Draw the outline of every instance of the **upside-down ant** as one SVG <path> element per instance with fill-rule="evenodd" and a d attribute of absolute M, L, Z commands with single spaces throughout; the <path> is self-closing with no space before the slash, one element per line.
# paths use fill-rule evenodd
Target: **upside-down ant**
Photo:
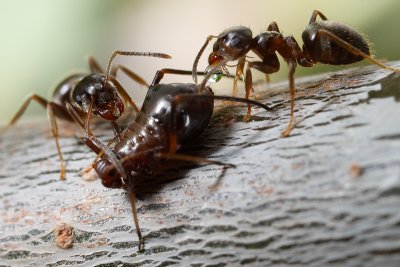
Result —
<path fill-rule="evenodd" d="M 180 83 L 158 84 L 165 73 L 182 74 L 187 74 L 187 71 L 171 69 L 163 69 L 157 72 L 152 84 L 149 88 L 142 107 L 135 120 L 121 134 L 121 138 L 112 149 L 93 136 L 87 134 L 83 139 L 90 149 L 98 155 L 99 160 L 94 162 L 93 166 L 104 186 L 111 188 L 124 188 L 129 194 L 136 230 L 139 240 L 139 252 L 144 246 L 144 240 L 142 236 L 136 208 L 135 179 L 150 177 L 167 168 L 173 166 L 173 161 L 186 161 L 198 163 L 217 164 L 227 167 L 233 165 L 189 155 L 177 154 L 177 152 L 186 142 L 191 141 L 202 133 L 209 123 L 213 112 L 214 99 L 241 102 L 259 106 L 267 110 L 272 109 L 261 103 L 248 99 L 225 96 L 214 96 L 210 87 L 205 84 L 217 69 L 227 62 L 223 62 L 215 66 L 206 76 L 200 85 Z"/>
<path fill-rule="evenodd" d="M 96 115 L 106 120 L 111 121 L 112 126 L 117 135 L 119 131 L 115 122 L 122 114 L 124 110 L 124 101 L 132 106 L 137 111 L 139 111 L 136 105 L 125 90 L 114 77 L 119 69 L 132 79 L 142 85 L 148 86 L 146 82 L 139 76 L 127 68 L 121 65 L 117 65 L 111 68 L 111 62 L 116 55 L 137 56 L 147 56 L 165 58 L 171 58 L 168 54 L 145 52 L 114 51 L 110 58 L 106 71 L 103 70 L 93 57 L 89 57 L 88 61 L 90 68 L 91 74 L 80 73 L 72 75 L 63 80 L 55 89 L 51 101 L 49 101 L 42 97 L 36 94 L 32 94 L 27 98 L 11 120 L 8 125 L 1 129 L 2 131 L 17 122 L 26 110 L 33 99 L 46 109 L 51 123 L 52 132 L 56 145 L 61 165 L 60 172 L 60 176 L 61 180 L 65 179 L 65 166 L 58 139 L 58 130 L 56 118 L 77 122 L 84 128 L 87 135 L 92 134 L 89 127 L 91 115 Z"/>
<path fill-rule="evenodd" d="M 293 36 L 284 37 L 280 32 L 276 22 L 273 22 L 268 26 L 267 31 L 259 34 L 253 38 L 252 33 L 250 29 L 242 26 L 229 28 L 217 36 L 211 35 L 207 37 L 206 41 L 199 51 L 194 61 L 192 77 L 197 84 L 197 68 L 198 62 L 203 52 L 209 43 L 213 38 L 217 39 L 213 45 L 213 49 L 208 59 L 209 67 L 214 65 L 222 61 L 238 61 L 234 82 L 234 95 L 236 95 L 238 78 L 243 75 L 246 61 L 247 64 L 244 81 L 245 81 L 245 96 L 248 100 L 252 87 L 252 77 L 251 68 L 257 69 L 267 75 L 279 71 L 280 65 L 277 55 L 278 52 L 287 63 L 289 67 L 289 85 L 291 100 L 290 120 L 286 130 L 282 132 L 282 136 L 288 136 L 292 130 L 294 117 L 294 106 L 295 94 L 294 75 L 297 64 L 306 67 L 311 67 L 319 62 L 324 64 L 339 65 L 350 64 L 365 59 L 383 68 L 391 71 L 400 72 L 400 70 L 386 66 L 372 58 L 368 45 L 362 35 L 353 29 L 346 25 L 336 22 L 329 21 L 326 16 L 317 10 L 314 10 L 309 21 L 308 25 L 302 34 L 303 44 L 302 50 Z M 246 55 L 251 50 L 263 61 L 250 61 L 246 59 Z M 251 106 L 248 104 L 248 110 L 245 119 L 249 119 L 251 115 Z M 223 71 L 227 71 L 225 66 L 222 66 Z M 318 16 L 323 20 L 316 21 Z"/>

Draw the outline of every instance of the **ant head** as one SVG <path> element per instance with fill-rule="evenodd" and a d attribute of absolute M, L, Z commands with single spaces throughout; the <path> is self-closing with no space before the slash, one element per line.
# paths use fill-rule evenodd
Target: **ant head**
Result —
<path fill-rule="evenodd" d="M 96 172 L 99 176 L 102 181 L 102 183 L 105 187 L 110 188 L 121 188 L 123 184 L 122 183 L 122 178 L 121 176 L 113 164 L 112 164 L 108 161 L 104 159 L 100 159 L 95 163 L 94 168 Z"/>
<path fill-rule="evenodd" d="M 213 52 L 211 52 L 208 58 L 208 60 L 209 66 L 213 66 L 216 65 L 223 60 L 225 59 L 220 55 L 216 54 L 213 50 Z"/>
<path fill-rule="evenodd" d="M 238 26 L 240 27 L 233 27 L 226 30 L 219 35 L 217 40 L 213 46 L 213 54 L 220 56 L 225 59 L 230 60 L 236 60 L 239 58 L 244 56 L 250 50 L 252 43 L 252 33 L 250 29 L 246 27 Z"/>
<path fill-rule="evenodd" d="M 101 74 L 92 74 L 87 76 L 78 83 L 74 89 L 72 95 L 77 105 L 86 112 L 88 112 L 92 104 L 92 114 L 98 115 L 107 120 L 116 120 L 121 116 L 124 110 L 124 104 L 117 92 L 117 87 L 121 86 L 116 80 L 111 77 L 105 82 L 105 76 Z"/>

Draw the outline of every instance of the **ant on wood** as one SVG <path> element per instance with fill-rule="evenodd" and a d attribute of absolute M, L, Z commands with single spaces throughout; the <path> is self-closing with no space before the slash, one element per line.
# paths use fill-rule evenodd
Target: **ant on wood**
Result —
<path fill-rule="evenodd" d="M 372 58 L 368 44 L 361 34 L 348 26 L 337 22 L 329 21 L 326 16 L 318 10 L 314 10 L 306 28 L 302 33 L 303 45 L 302 50 L 293 36 L 286 37 L 281 34 L 276 22 L 272 22 L 268 27 L 266 32 L 261 33 L 253 38 L 250 28 L 240 26 L 227 29 L 217 36 L 212 35 L 208 36 L 204 44 L 199 51 L 194 61 L 192 72 L 193 79 L 197 84 L 197 67 L 199 59 L 210 41 L 215 38 L 217 39 L 213 45 L 213 49 L 208 58 L 209 67 L 214 66 L 222 61 L 238 61 L 234 81 L 234 96 L 237 91 L 237 79 L 244 74 L 245 89 L 245 96 L 248 100 L 252 87 L 252 78 L 251 67 L 266 74 L 268 80 L 268 75 L 278 71 L 280 67 L 277 53 L 281 55 L 289 67 L 289 85 L 291 101 L 290 120 L 286 130 L 282 132 L 283 136 L 288 137 L 293 127 L 295 92 L 294 75 L 297 64 L 306 67 L 311 67 L 319 62 L 324 64 L 341 65 L 354 63 L 365 59 L 385 69 L 396 72 L 400 72 L 400 70 L 387 66 Z M 249 61 L 245 57 L 251 49 L 262 61 Z M 251 117 L 251 108 L 249 104 L 245 121 Z M 224 64 L 221 69 L 228 72 Z M 247 64 L 245 76 L 244 71 L 245 63 Z M 317 21 L 318 15 L 322 21 Z"/>
<path fill-rule="evenodd" d="M 60 172 L 61 181 L 65 179 L 65 166 L 58 139 L 58 130 L 56 118 L 78 123 L 84 128 L 87 135 L 91 135 L 90 126 L 91 115 L 96 115 L 105 120 L 111 121 L 112 128 L 117 136 L 119 135 L 119 130 L 115 121 L 121 116 L 124 111 L 124 103 L 131 105 L 138 113 L 139 109 L 125 90 L 115 78 L 118 70 L 122 71 L 133 80 L 144 86 L 149 86 L 142 78 L 132 71 L 122 65 L 118 65 L 111 67 L 111 62 L 117 55 L 134 56 L 147 56 L 163 58 L 172 58 L 168 55 L 162 53 L 142 52 L 114 51 L 110 57 L 106 71 L 104 71 L 93 57 L 89 57 L 88 61 L 91 74 L 83 73 L 74 74 L 64 79 L 55 89 L 51 101 L 49 101 L 42 97 L 36 94 L 32 94 L 27 98 L 11 120 L 8 125 L 1 129 L 3 131 L 17 122 L 24 113 L 32 100 L 36 101 L 47 110 L 51 124 L 52 132 L 56 145 L 61 165 Z"/>
<path fill-rule="evenodd" d="M 191 141 L 201 134 L 209 124 L 212 116 L 215 99 L 240 102 L 258 106 L 268 111 L 272 108 L 261 103 L 248 99 L 226 96 L 215 96 L 210 87 L 205 85 L 210 78 L 227 61 L 223 60 L 209 71 L 200 85 L 181 83 L 159 84 L 165 73 L 174 74 L 189 74 L 193 72 L 173 69 L 163 69 L 157 72 L 153 81 L 149 88 L 141 109 L 133 123 L 129 124 L 121 134 L 121 138 L 112 140 L 116 142 L 113 148 L 103 143 L 93 136 L 87 135 L 82 139 L 92 151 L 96 153 L 97 157 L 93 164 L 93 168 L 101 179 L 104 186 L 110 188 L 124 188 L 128 192 L 139 242 L 138 250 L 141 251 L 144 247 L 144 241 L 139 224 L 136 206 L 135 185 L 135 180 L 153 176 L 165 169 L 173 167 L 175 161 L 183 161 L 207 164 L 217 164 L 226 167 L 235 167 L 232 165 L 195 156 L 177 153 L 184 144 Z"/>

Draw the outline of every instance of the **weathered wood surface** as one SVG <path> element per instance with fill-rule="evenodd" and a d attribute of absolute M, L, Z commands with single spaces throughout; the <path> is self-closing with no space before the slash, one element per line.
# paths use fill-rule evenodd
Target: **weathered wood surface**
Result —
<path fill-rule="evenodd" d="M 0 136 L 0 266 L 167 266 L 171 265 L 190 266 L 400 266 L 400 260 L 400 76 L 387 71 L 368 66 L 360 69 L 343 71 L 297 80 L 296 118 L 299 122 L 289 138 L 281 138 L 280 133 L 286 126 L 289 118 L 289 104 L 268 113 L 255 107 L 253 121 L 246 123 L 240 122 L 246 107 L 221 111 L 207 131 L 187 152 L 213 159 L 236 164 L 236 168 L 223 171 L 220 166 L 183 166 L 165 173 L 160 181 L 151 181 L 141 189 L 141 198 L 138 202 L 140 221 L 146 242 L 144 253 L 137 254 L 137 237 L 135 233 L 128 198 L 123 190 L 110 190 L 103 187 L 98 179 L 92 182 L 83 180 L 79 172 L 95 158 L 78 140 L 67 124 L 62 131 L 61 145 L 67 161 L 67 181 L 59 182 L 59 162 L 47 121 L 17 126 Z M 62 221 L 75 228 L 75 243 L 71 249 L 62 249 L 56 246 L 52 229 Z M 259 91 L 266 87 L 270 95 L 262 102 L 279 103 L 288 100 L 286 83 L 269 85 L 261 84 L 255 87 Z M 105 125 L 95 132 L 104 138 L 111 133 Z M 400 66 L 399 61 L 392 66 Z M 219 178 L 219 186 L 214 187 Z"/>

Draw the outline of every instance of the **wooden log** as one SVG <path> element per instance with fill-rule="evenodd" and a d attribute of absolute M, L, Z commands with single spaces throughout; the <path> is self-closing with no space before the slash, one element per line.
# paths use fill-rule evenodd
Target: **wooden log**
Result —
<path fill-rule="evenodd" d="M 137 253 L 138 242 L 127 195 L 124 190 L 104 188 L 98 179 L 92 182 L 84 180 L 80 173 L 95 157 L 75 136 L 83 133 L 75 127 L 67 124 L 62 124 L 60 141 L 67 164 L 67 181 L 59 181 L 59 161 L 48 122 L 44 120 L 34 123 L 19 124 L 0 136 L 0 266 L 170 266 L 235 266 L 239 265 L 258 266 L 400 266 L 400 113 L 400 75 L 368 65 L 362 68 L 340 71 L 296 80 L 296 125 L 290 137 L 282 139 L 281 134 L 289 121 L 289 103 L 286 83 L 268 85 L 261 83 L 256 85 L 256 98 L 263 102 L 284 105 L 268 113 L 258 108 L 253 109 L 253 120 L 246 123 L 241 121 L 246 111 L 246 106 L 226 107 L 217 112 L 212 124 L 185 152 L 215 160 L 236 164 L 236 168 L 223 169 L 215 165 L 197 166 L 192 164 L 179 166 L 142 185 L 137 203 L 140 222 L 146 243 L 144 253 Z M 73 247 L 65 250 L 57 246 L 53 229 L 61 222 L 73 227 Z M 108 125 L 99 125 L 94 133 L 104 139 L 112 135 Z M 400 61 L 389 64 L 400 68 Z"/>

